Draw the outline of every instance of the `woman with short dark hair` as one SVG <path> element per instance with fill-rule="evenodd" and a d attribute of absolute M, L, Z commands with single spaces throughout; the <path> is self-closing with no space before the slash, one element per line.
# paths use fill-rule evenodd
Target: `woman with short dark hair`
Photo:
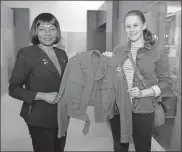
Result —
<path fill-rule="evenodd" d="M 35 45 L 40 43 L 38 38 L 37 31 L 37 27 L 42 23 L 49 23 L 55 26 L 57 30 L 57 34 L 56 39 L 53 44 L 57 44 L 59 43 L 61 39 L 61 35 L 60 26 L 58 21 L 52 14 L 48 13 L 43 13 L 39 15 L 34 19 L 34 20 L 31 27 L 30 34 L 30 39 L 31 43 Z"/>
<path fill-rule="evenodd" d="M 10 79 L 9 91 L 9 95 L 12 97 L 23 101 L 23 103 L 20 115 L 25 121 L 28 127 L 32 140 L 33 148 L 35 152 L 59 152 L 64 151 L 65 143 L 66 139 L 66 135 L 61 138 L 57 138 L 57 131 L 58 127 L 57 120 L 57 103 L 53 102 L 57 94 L 68 59 L 65 51 L 54 46 L 54 44 L 59 44 L 61 37 L 61 33 L 59 23 L 53 15 L 49 13 L 40 13 L 34 20 L 31 27 L 30 34 L 30 40 L 33 45 L 22 48 L 18 51 L 16 62 Z"/>

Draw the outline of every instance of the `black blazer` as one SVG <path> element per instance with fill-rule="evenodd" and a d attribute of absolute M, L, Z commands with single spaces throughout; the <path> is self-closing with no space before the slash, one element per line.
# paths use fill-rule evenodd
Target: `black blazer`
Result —
<path fill-rule="evenodd" d="M 27 124 L 35 126 L 40 126 L 50 128 L 57 128 L 57 104 L 49 104 L 43 100 L 38 100 L 34 101 L 35 95 L 36 97 L 37 92 L 47 92 L 45 93 L 54 92 L 58 92 L 62 78 L 63 73 L 66 65 L 68 61 L 68 58 L 64 50 L 59 49 L 55 47 L 54 48 L 56 54 L 61 68 L 61 76 L 54 65 L 50 59 L 45 52 L 38 47 L 38 45 L 33 45 L 21 49 L 18 51 L 17 58 L 10 80 L 9 91 L 9 95 L 12 97 L 23 101 L 22 110 L 21 108 L 20 116 L 22 116 Z"/>

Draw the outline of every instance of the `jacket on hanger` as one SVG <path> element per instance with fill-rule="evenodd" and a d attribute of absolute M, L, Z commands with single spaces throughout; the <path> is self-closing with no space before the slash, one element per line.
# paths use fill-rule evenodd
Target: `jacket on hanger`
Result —
<path fill-rule="evenodd" d="M 119 95 L 122 85 L 127 85 L 126 78 L 122 82 L 123 72 L 117 66 L 116 68 L 115 62 L 109 61 L 108 58 L 100 54 L 100 52 L 93 50 L 94 51 L 85 52 L 75 56 L 70 59 L 64 73 L 58 96 L 57 96 L 56 100 L 59 100 L 58 105 L 58 137 L 64 136 L 69 124 L 69 117 L 71 117 L 85 121 L 85 127 L 83 128 L 83 132 L 85 135 L 88 131 L 90 122 L 86 112 L 88 105 L 94 106 L 95 118 L 96 123 L 103 122 L 114 117 L 116 102 L 118 105 L 118 107 L 123 107 L 117 112 L 120 112 L 120 115 L 123 115 L 121 122 L 121 133 L 125 141 L 129 140 L 128 136 L 132 134 L 129 126 L 131 123 L 131 118 L 132 110 L 130 104 L 124 104 L 128 101 L 123 100 L 123 97 Z M 98 60 L 94 60 L 94 53 L 97 56 Z M 95 61 L 100 61 L 96 65 Z M 126 96 L 129 96 L 128 92 L 126 92 Z M 120 82 L 120 84 L 117 83 Z"/>

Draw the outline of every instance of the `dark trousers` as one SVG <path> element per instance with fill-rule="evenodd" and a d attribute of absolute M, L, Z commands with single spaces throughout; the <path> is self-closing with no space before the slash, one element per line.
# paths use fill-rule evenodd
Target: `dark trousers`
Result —
<path fill-rule="evenodd" d="M 128 152 L 129 147 L 129 143 L 121 143 L 120 140 L 121 135 L 120 130 L 120 115 L 118 114 L 114 116 L 115 117 L 111 119 L 110 122 L 112 133 L 114 144 L 114 151 L 117 152 Z"/>
<path fill-rule="evenodd" d="M 151 142 L 153 131 L 154 117 L 154 113 L 144 114 L 137 113 L 133 113 L 132 115 L 133 123 L 133 139 L 135 147 L 136 152 L 150 152 L 151 150 Z"/>
<path fill-rule="evenodd" d="M 51 129 L 40 127 L 30 126 L 28 125 L 30 136 L 31 134 L 32 141 L 34 152 L 63 152 L 64 150 L 66 140 L 66 136 L 61 138 L 57 138 L 57 129 Z"/>

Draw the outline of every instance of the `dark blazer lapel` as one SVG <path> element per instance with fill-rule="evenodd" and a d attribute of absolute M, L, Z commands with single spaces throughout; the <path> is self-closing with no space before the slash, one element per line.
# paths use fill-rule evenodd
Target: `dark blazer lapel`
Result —
<path fill-rule="evenodd" d="M 59 63 L 60 69 L 61 67 L 61 76 L 63 73 L 64 67 L 62 67 L 66 65 L 66 61 L 63 56 L 61 52 L 61 51 L 56 48 L 54 48 L 55 52 L 56 55 Z"/>
<path fill-rule="evenodd" d="M 53 73 L 59 78 L 61 77 L 58 71 L 53 63 L 46 53 L 41 49 L 37 46 L 39 50 L 40 54 L 40 58 L 43 65 L 44 63 L 44 67 L 51 71 Z"/>

